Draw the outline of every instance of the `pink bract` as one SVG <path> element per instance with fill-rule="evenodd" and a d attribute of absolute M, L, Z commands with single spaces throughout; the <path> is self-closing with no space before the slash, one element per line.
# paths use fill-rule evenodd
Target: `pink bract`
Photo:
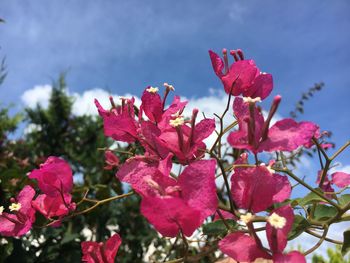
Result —
<path fill-rule="evenodd" d="M 66 193 L 62 195 L 64 196 L 56 196 L 55 197 L 49 196 L 45 194 L 41 194 L 33 201 L 32 202 L 32 206 L 39 212 L 47 218 L 52 219 L 58 219 L 58 220 L 62 218 L 70 212 L 75 210 L 76 206 L 76 204 L 71 202 L 72 196 Z"/>
<path fill-rule="evenodd" d="M 297 251 L 293 251 L 287 254 L 282 254 L 280 253 L 273 256 L 273 262 L 276 263 L 306 263 L 306 260 L 304 255 Z"/>
<path fill-rule="evenodd" d="M 115 234 L 109 238 L 105 243 L 105 244 L 101 242 L 100 243 L 91 241 L 86 241 L 81 243 L 82 252 L 83 254 L 82 258 L 82 262 L 93 263 L 114 263 L 115 261 L 115 257 L 120 246 L 122 241 L 119 235 Z"/>
<path fill-rule="evenodd" d="M 124 99 L 123 102 L 126 103 L 122 106 L 119 106 L 110 110 L 105 110 L 98 101 L 99 100 L 95 99 L 95 104 L 98 110 L 99 114 L 103 118 L 104 126 L 104 132 L 106 136 L 118 141 L 128 142 L 129 143 L 134 142 L 137 138 L 137 124 L 134 118 L 134 99 L 128 100 Z"/>
<path fill-rule="evenodd" d="M 151 122 L 159 123 L 162 120 L 163 110 L 162 100 L 158 92 L 149 92 L 148 90 L 153 87 L 147 87 L 144 91 L 142 96 L 141 99 L 142 103 L 140 109 L 140 110 L 142 114 L 142 110 Z"/>
<path fill-rule="evenodd" d="M 105 160 L 106 165 L 103 169 L 110 170 L 114 168 L 119 166 L 119 159 L 112 151 L 108 150 L 105 153 Z"/>
<path fill-rule="evenodd" d="M 216 75 L 220 78 L 224 86 L 225 91 L 227 94 L 231 94 L 235 96 L 241 95 L 253 98 L 259 97 L 264 100 L 271 92 L 273 88 L 273 82 L 271 74 L 261 73 L 259 69 L 256 66 L 254 60 L 242 60 L 234 62 L 229 68 L 225 69 L 224 62 L 216 53 L 210 50 L 209 53 L 214 71 Z"/>
<path fill-rule="evenodd" d="M 72 171 L 68 163 L 62 159 L 52 156 L 47 159 L 45 163 L 40 165 L 40 168 L 32 171 L 29 175 L 29 179 L 36 179 L 39 187 L 42 192 L 52 197 L 57 196 L 62 194 L 60 193 L 67 193 L 71 192 L 73 185 L 73 178 Z"/>
<path fill-rule="evenodd" d="M 341 188 L 348 187 L 350 184 L 350 174 L 343 172 L 336 172 L 331 175 L 332 180 L 330 181 L 338 187 Z"/>
<path fill-rule="evenodd" d="M 35 195 L 35 191 L 32 187 L 27 185 L 21 190 L 16 199 L 16 203 L 18 203 L 22 206 L 19 210 L 11 213 L 3 212 L 0 216 L 0 234 L 4 236 L 21 236 L 27 233 L 31 229 L 32 225 L 35 220 L 35 211 L 32 206 L 31 203 Z"/>
<path fill-rule="evenodd" d="M 285 248 L 287 244 L 287 240 L 288 234 L 290 231 L 292 227 L 294 219 L 294 215 L 293 210 L 290 205 L 289 205 L 278 208 L 272 211 L 271 214 L 274 213 L 281 217 L 285 218 L 286 219 L 286 223 L 285 224 L 281 229 L 277 229 L 269 224 L 268 222 L 266 225 L 266 233 L 269 245 L 271 249 L 273 254 L 282 253 Z"/>
<path fill-rule="evenodd" d="M 244 102 L 242 98 L 236 98 L 234 102 L 233 108 L 235 115 L 238 119 L 239 129 L 230 133 L 228 140 L 231 146 L 240 149 L 247 149 L 256 153 L 264 151 L 270 152 L 275 151 L 292 151 L 303 145 L 310 146 L 310 142 L 315 134 L 318 130 L 318 126 L 311 122 L 296 122 L 292 119 L 284 119 L 276 122 L 273 126 L 269 128 L 270 121 L 274 113 L 271 113 L 271 118 L 264 120 L 261 111 L 254 105 L 250 107 L 248 102 Z M 271 109 L 277 109 L 280 100 L 280 96 L 276 96 Z"/>
<path fill-rule="evenodd" d="M 242 232 L 235 232 L 228 235 L 223 239 L 219 243 L 219 247 L 222 252 L 237 261 L 244 262 L 252 262 L 258 258 L 270 259 L 272 257 L 260 248 L 258 247 L 254 239 L 248 235 Z"/>
<path fill-rule="evenodd" d="M 236 169 L 231 178 L 231 192 L 234 201 L 239 208 L 246 209 L 257 213 L 265 210 L 276 202 L 282 202 L 290 196 L 291 190 L 291 186 L 286 176 L 282 176 L 278 174 L 271 174 L 267 167 L 263 166 L 255 166 L 257 167 L 242 168 Z"/>
<path fill-rule="evenodd" d="M 180 230 L 187 236 L 191 235 L 203 222 L 205 218 L 214 213 L 217 207 L 217 202 L 215 180 L 215 172 L 216 160 L 202 160 L 194 162 L 186 167 L 177 180 L 169 176 L 171 164 L 171 154 L 168 158 L 160 162 L 146 162 L 136 158 L 124 164 L 118 172 L 117 176 L 121 181 L 129 183 L 142 197 L 141 210 L 142 214 L 149 220 L 162 235 L 172 237 L 176 236 Z"/>

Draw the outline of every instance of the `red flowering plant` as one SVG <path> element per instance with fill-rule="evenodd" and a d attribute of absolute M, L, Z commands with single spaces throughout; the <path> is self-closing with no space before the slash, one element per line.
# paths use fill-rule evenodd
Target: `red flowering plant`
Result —
<path fill-rule="evenodd" d="M 246 60 L 241 50 L 223 51 L 223 60 L 214 51 L 209 51 L 214 71 L 221 81 L 227 94 L 227 103 L 221 115 L 214 114 L 215 118 L 199 117 L 200 109 L 194 109 L 191 116 L 184 116 L 186 102 L 176 95 L 171 103 L 167 105 L 167 99 L 174 87 L 166 83 L 163 97 L 159 95 L 159 88 L 149 86 L 144 89 L 139 107 L 135 105 L 135 98 L 122 98 L 119 106 L 110 96 L 111 109 L 104 109 L 96 99 L 95 104 L 103 121 L 104 135 L 116 141 L 132 144 L 131 151 L 117 151 L 105 148 L 105 169 L 115 171 L 115 180 L 119 180 L 129 192 L 99 200 L 89 198 L 89 188 L 79 200 L 71 196 L 74 187 L 72 171 L 68 162 L 58 157 L 50 157 L 38 168 L 28 174 L 29 182 L 7 208 L 0 206 L 0 235 L 22 237 L 34 226 L 37 212 L 48 220 L 42 227 L 57 227 L 74 217 L 85 214 L 106 203 L 135 195 L 141 197 L 140 210 L 142 215 L 164 239 L 172 243 L 170 250 L 159 257 L 163 262 L 213 262 L 226 256 L 238 262 L 306 262 L 305 256 L 316 250 L 324 241 L 341 244 L 344 255 L 350 248 L 350 230 L 344 230 L 344 241 L 333 240 L 327 237 L 329 227 L 333 224 L 349 220 L 350 194 L 346 193 L 350 184 L 350 174 L 338 171 L 328 175 L 333 162 L 350 144 L 346 143 L 332 155 L 327 154 L 329 144 L 324 143 L 319 126 L 309 121 L 299 122 L 288 118 L 272 123 L 281 101 L 281 95 L 274 96 L 269 112 L 265 115 L 259 104 L 271 94 L 273 87 L 272 74 L 262 73 L 253 60 Z M 82 262 L 114 262 L 123 238 L 115 232 L 105 243 L 90 239 L 81 243 Z M 288 162 L 292 156 L 287 154 L 303 148 L 314 148 L 319 156 L 321 170 L 315 178 L 316 185 L 309 184 L 295 174 Z M 301 251 L 291 250 L 287 243 L 304 232 L 320 239 L 314 246 Z M 296 186 L 306 188 L 305 196 L 296 199 L 291 192 Z M 171 251 L 180 241 L 182 246 L 180 255 Z M 216 136 L 213 145 L 206 145 L 205 140 L 210 136 Z M 228 52 L 235 59 L 229 67 Z M 231 117 L 230 124 L 226 126 L 224 120 Z M 227 134 L 228 145 L 224 142 Z"/>

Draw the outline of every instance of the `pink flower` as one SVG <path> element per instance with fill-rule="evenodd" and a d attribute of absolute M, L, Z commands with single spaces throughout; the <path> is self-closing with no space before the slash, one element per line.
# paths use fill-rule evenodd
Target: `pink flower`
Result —
<path fill-rule="evenodd" d="M 223 239 L 219 243 L 219 247 L 222 252 L 237 261 L 242 262 L 252 262 L 258 258 L 270 259 L 271 257 L 267 252 L 257 246 L 256 242 L 253 238 L 246 234 L 238 231 L 228 235 Z"/>
<path fill-rule="evenodd" d="M 326 194 L 327 197 L 332 198 L 334 197 L 332 193 L 334 192 L 333 184 L 340 188 L 344 188 L 349 186 L 350 184 L 350 174 L 343 172 L 336 172 L 332 174 L 331 175 L 331 179 L 330 181 L 329 176 L 327 173 L 326 175 L 322 186 L 321 187 L 324 192 L 328 192 L 328 194 Z M 320 179 L 323 172 L 322 170 L 319 170 L 316 182 L 318 184 L 320 183 Z"/>
<path fill-rule="evenodd" d="M 124 164 L 117 173 L 117 177 L 124 182 L 130 183 L 134 190 L 138 192 L 142 197 L 141 210 L 142 214 L 146 217 L 163 236 L 174 237 L 181 231 L 186 235 L 189 236 L 200 226 L 207 217 L 215 212 L 217 206 L 217 202 L 215 180 L 215 160 L 202 160 L 194 162 L 187 166 L 177 180 L 169 176 L 171 165 L 171 154 L 165 160 L 158 162 L 157 161 L 149 162 L 141 161 L 139 158 L 133 159 Z"/>
<path fill-rule="evenodd" d="M 137 129 L 138 125 L 134 118 L 135 117 L 134 110 L 134 99 L 122 99 L 122 106 L 115 106 L 113 99 L 110 97 L 111 102 L 112 106 L 113 106 L 111 110 L 105 110 L 100 104 L 96 98 L 95 100 L 95 104 L 98 110 L 99 114 L 103 119 L 104 125 L 104 131 L 105 135 L 114 139 L 118 141 L 129 142 L 127 143 L 134 142 L 137 138 Z"/>
<path fill-rule="evenodd" d="M 40 165 L 40 169 L 33 170 L 29 175 L 29 178 L 37 180 L 39 188 L 43 194 L 40 194 L 32 203 L 33 207 L 47 218 L 58 220 L 60 220 L 71 211 L 75 211 L 76 205 L 72 200 L 71 192 L 73 185 L 73 177 L 71 168 L 67 162 L 57 157 L 52 156 L 47 159 L 45 163 Z"/>
<path fill-rule="evenodd" d="M 108 150 L 105 153 L 105 163 L 107 164 L 104 168 L 104 169 L 109 170 L 113 169 L 114 167 L 118 167 L 119 165 L 119 159 L 112 151 Z"/>
<path fill-rule="evenodd" d="M 62 195 L 62 193 L 70 193 L 72 189 L 73 185 L 73 180 L 72 171 L 68 163 L 62 159 L 52 156 L 47 159 L 45 163 L 40 165 L 40 168 L 32 171 L 29 175 L 29 179 L 36 179 L 39 187 L 41 191 L 47 195 L 54 197 L 57 196 Z"/>
<path fill-rule="evenodd" d="M 238 231 L 228 235 L 218 243 L 221 251 L 232 258 L 237 261 L 252 262 L 258 258 L 267 259 L 273 259 L 273 262 L 286 263 L 291 263 L 298 262 L 302 263 L 306 262 L 305 257 L 300 253 L 296 251 L 293 251 L 287 254 L 283 254 L 283 250 L 285 249 L 287 242 L 287 236 L 292 227 L 294 216 L 292 208 L 289 205 L 273 210 L 267 220 L 268 222 L 266 226 L 266 234 L 271 251 L 271 255 L 262 247 L 261 242 L 246 234 Z"/>
<path fill-rule="evenodd" d="M 60 220 L 70 212 L 75 210 L 76 206 L 75 202 L 71 202 L 72 197 L 70 194 L 66 193 L 62 196 L 57 196 L 53 197 L 45 194 L 41 194 L 33 201 L 32 202 L 32 206 L 39 212 L 47 218 L 50 219 Z"/>
<path fill-rule="evenodd" d="M 142 114 L 142 110 L 151 122 L 159 123 L 162 119 L 163 111 L 164 104 L 163 106 L 162 100 L 159 94 L 158 93 L 158 88 L 151 87 L 147 87 L 144 91 L 142 96 L 141 99 L 142 103 L 140 109 L 141 114 Z"/>
<path fill-rule="evenodd" d="M 227 51 L 225 48 L 223 51 L 224 58 L 224 62 L 217 54 L 210 50 L 209 53 L 214 71 L 221 80 L 224 86 L 225 91 L 227 94 L 231 94 L 235 96 L 242 95 L 246 97 L 265 99 L 271 92 L 273 88 L 273 82 L 271 74 L 262 73 L 256 66 L 254 60 L 245 60 L 243 54 L 242 50 L 232 51 L 229 53 L 234 57 L 235 61 L 229 68 L 228 63 Z"/>
<path fill-rule="evenodd" d="M 35 193 L 34 189 L 31 186 L 27 185 L 20 192 L 15 200 L 11 200 L 13 201 L 9 208 L 11 212 L 10 213 L 6 212 L 0 212 L 0 234 L 4 236 L 21 236 L 27 233 L 31 229 L 32 225 L 35 220 L 35 211 L 32 206 L 31 203 Z M 5 208 L 1 207 L 1 211 Z"/>
<path fill-rule="evenodd" d="M 192 115 L 190 126 L 186 125 L 184 118 L 180 115 L 181 116 L 173 116 L 169 121 L 168 125 L 161 132 L 158 139 L 162 141 L 162 145 L 170 150 L 178 159 L 181 164 L 186 164 L 194 160 L 202 158 L 205 154 L 206 146 L 203 141 L 205 139 L 210 136 L 215 129 L 215 119 L 204 119 L 196 124 L 196 120 L 198 112 L 198 110 L 194 108 Z"/>
<path fill-rule="evenodd" d="M 331 175 L 332 179 L 331 182 L 337 186 L 337 187 L 342 188 L 348 187 L 350 184 L 350 174 L 343 172 L 336 172 Z"/>
<path fill-rule="evenodd" d="M 236 118 L 237 117 L 239 125 L 239 130 L 231 132 L 228 138 L 230 145 L 239 149 L 247 149 L 252 151 L 255 153 L 265 151 L 269 152 L 274 151 L 292 151 L 303 145 L 309 145 L 312 138 L 318 130 L 318 126 L 311 122 L 302 122 L 298 123 L 291 119 L 284 119 L 276 122 L 273 126 L 269 128 L 272 118 L 276 111 L 281 99 L 281 96 L 275 96 L 270 112 L 266 120 L 265 121 L 260 110 L 256 107 L 254 102 L 245 102 L 240 98 L 235 99 L 233 107 Z"/>
<path fill-rule="evenodd" d="M 96 242 L 88 241 L 82 242 L 81 245 L 83 255 L 82 258 L 82 262 L 93 263 L 114 263 L 115 261 L 115 257 L 122 241 L 119 235 L 115 234 L 109 238 L 106 242 L 105 244 L 101 242 L 100 243 Z"/>
<path fill-rule="evenodd" d="M 256 213 L 265 210 L 269 207 L 278 202 L 282 202 L 288 198 L 289 198 L 291 191 L 291 186 L 287 177 L 275 173 L 271 174 L 267 167 L 262 165 L 257 167 L 241 168 L 235 169 L 231 179 L 231 193 L 234 201 L 239 208 L 248 210 Z"/>

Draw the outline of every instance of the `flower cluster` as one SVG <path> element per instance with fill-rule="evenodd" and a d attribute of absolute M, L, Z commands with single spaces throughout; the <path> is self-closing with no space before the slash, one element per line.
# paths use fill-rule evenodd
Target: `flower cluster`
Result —
<path fill-rule="evenodd" d="M 345 147 L 329 159 L 325 151 L 329 144 L 317 141 L 322 137 L 319 127 L 311 122 L 298 122 L 288 118 L 271 123 L 281 101 L 281 95 L 274 96 L 269 112 L 265 115 L 258 103 L 268 97 L 274 88 L 271 74 L 261 72 L 253 60 L 247 60 L 241 50 L 223 50 L 223 60 L 214 51 L 209 51 L 214 71 L 221 81 L 228 96 L 227 109 L 219 119 L 220 125 L 215 143 L 208 150 L 204 141 L 216 130 L 215 120 L 206 117 L 198 122 L 199 109 L 194 109 L 190 117 L 183 116 L 187 102 L 175 96 L 169 106 L 166 102 L 169 94 L 175 88 L 164 82 L 164 96 L 159 96 L 159 88 L 149 86 L 143 90 L 140 108 L 136 107 L 134 98 L 121 98 L 119 105 L 110 97 L 111 109 L 104 109 L 96 99 L 95 104 L 104 124 L 104 134 L 116 141 L 134 144 L 137 149 L 128 160 L 120 158 L 110 150 L 105 151 L 106 170 L 116 170 L 116 179 L 129 185 L 141 198 L 140 212 L 159 233 L 166 237 L 181 237 L 184 242 L 206 221 L 222 220 L 226 228 L 226 233 L 217 235 L 218 248 L 226 255 L 239 262 L 269 261 L 278 262 L 306 262 L 304 254 L 297 251 L 285 251 L 290 234 L 296 221 L 293 209 L 295 205 L 291 200 L 292 186 L 285 173 L 308 188 L 318 199 L 312 203 L 313 209 L 303 207 L 308 219 L 313 217 L 319 203 L 334 206 L 323 209 L 337 214 L 327 215 L 327 221 L 316 225 L 326 227 L 340 219 L 349 208 L 350 204 L 343 205 L 337 198 L 333 185 L 345 190 L 350 184 L 350 175 L 343 172 L 335 172 L 329 177 L 327 173 L 331 162 Z M 73 178 L 72 170 L 67 162 L 60 158 L 52 156 L 27 176 L 34 181 L 22 189 L 16 198 L 11 198 L 6 209 L 0 205 L 0 234 L 4 236 L 22 236 L 32 228 L 37 211 L 50 221 L 49 225 L 58 227 L 64 218 L 87 212 L 101 204 L 129 194 L 98 200 L 86 198 L 88 191 L 79 203 L 86 201 L 94 203 L 93 207 L 71 214 L 78 206 L 72 200 Z M 320 187 L 315 190 L 289 171 L 284 158 L 284 152 L 292 152 L 301 148 L 313 148 L 316 144 L 322 169 L 319 173 L 317 183 Z M 86 241 L 81 243 L 83 263 L 113 263 L 121 242 L 121 237 L 115 233 L 105 242 Z M 234 96 L 232 124 L 224 129 L 222 120 L 229 108 L 232 96 Z M 230 132 L 226 139 L 233 154 L 221 155 L 221 139 L 226 132 Z M 257 222 L 262 223 L 268 245 L 264 246 L 258 234 Z M 216 180 L 223 176 L 225 191 L 218 190 Z M 229 67 L 228 52 L 235 59 Z M 231 227 L 225 220 L 235 220 L 235 226 Z M 300 202 L 307 206 L 310 198 Z M 325 167 L 321 159 L 322 153 L 326 161 Z M 173 171 L 175 167 L 180 167 L 178 174 Z M 37 191 L 30 185 L 36 185 Z"/>
<path fill-rule="evenodd" d="M 52 226 L 59 226 L 62 219 L 71 212 L 75 210 L 76 206 L 72 199 L 71 192 L 73 185 L 73 177 L 71 168 L 67 162 L 57 157 L 49 157 L 44 164 L 41 164 L 39 169 L 34 170 L 27 176 L 31 179 L 36 179 L 40 192 L 37 196 L 35 191 L 31 185 L 26 185 L 20 192 L 16 198 L 11 198 L 10 201 L 9 212 L 4 212 L 4 207 L 0 206 L 0 233 L 4 236 L 21 236 L 27 233 L 31 228 L 35 220 L 35 213 L 38 212 L 47 218 L 55 222 Z"/>

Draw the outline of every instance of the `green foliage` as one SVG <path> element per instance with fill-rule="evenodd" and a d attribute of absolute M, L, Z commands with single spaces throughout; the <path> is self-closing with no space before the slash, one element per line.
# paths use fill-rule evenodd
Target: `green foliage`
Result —
<path fill-rule="evenodd" d="M 346 229 L 348 230 L 344 231 L 343 236 L 343 243 L 341 251 L 343 256 L 345 256 L 350 250 L 350 229 Z"/>
<path fill-rule="evenodd" d="M 304 197 L 298 202 L 300 206 L 304 206 L 309 204 L 316 203 L 323 201 L 324 201 L 324 199 L 318 195 L 313 192 L 310 192 L 309 194 Z M 316 188 L 314 189 L 322 194 L 322 190 L 318 188 Z"/>
<path fill-rule="evenodd" d="M 336 246 L 333 248 L 328 248 L 327 250 L 327 254 L 328 258 L 326 260 L 322 255 L 316 254 L 318 253 L 313 254 L 312 261 L 312 263 L 350 263 L 350 258 L 348 257 L 343 257 L 341 252 L 341 248 L 340 246 Z"/>
<path fill-rule="evenodd" d="M 223 220 L 220 219 L 213 222 L 208 223 L 203 226 L 203 233 L 206 235 L 218 236 L 219 235 L 224 235 L 226 234 L 228 230 L 226 225 L 225 224 L 225 223 L 231 228 L 233 228 L 237 226 L 237 224 L 234 220 L 230 219 L 226 219 L 225 222 Z"/>
<path fill-rule="evenodd" d="M 293 225 L 291 230 L 288 235 L 288 240 L 290 240 L 294 239 L 304 232 L 304 230 L 308 228 L 310 225 L 310 223 L 303 217 L 299 215 L 295 215 Z"/>

